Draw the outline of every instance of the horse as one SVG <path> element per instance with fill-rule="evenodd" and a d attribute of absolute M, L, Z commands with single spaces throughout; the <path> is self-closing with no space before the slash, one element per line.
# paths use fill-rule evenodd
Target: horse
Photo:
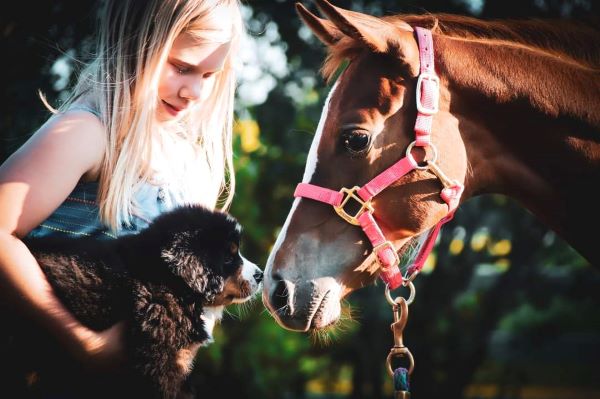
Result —
<path fill-rule="evenodd" d="M 371 284 L 381 275 L 389 286 L 397 287 L 413 279 L 435 240 L 436 233 L 462 203 L 478 195 L 496 193 L 515 199 L 595 266 L 600 264 L 595 235 L 589 232 L 600 223 L 600 208 L 591 188 L 600 180 L 600 26 L 569 21 L 521 20 L 486 21 L 470 17 L 446 14 L 402 15 L 378 17 L 336 7 L 326 0 L 315 0 L 325 18 L 315 15 L 298 2 L 295 6 L 302 20 L 327 48 L 328 54 L 321 71 L 328 82 L 332 82 L 308 156 L 305 172 L 288 215 L 269 256 L 265 270 L 263 303 L 279 324 L 286 329 L 303 332 L 327 328 L 340 320 L 341 300 L 353 291 Z M 410 248 L 421 248 L 410 274 L 398 277 L 397 264 Z M 421 43 L 422 33 L 430 37 Z"/>

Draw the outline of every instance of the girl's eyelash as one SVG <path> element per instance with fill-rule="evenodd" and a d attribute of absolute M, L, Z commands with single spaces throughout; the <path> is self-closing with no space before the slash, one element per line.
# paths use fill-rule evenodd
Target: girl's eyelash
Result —
<path fill-rule="evenodd" d="M 174 63 L 172 63 L 172 65 L 179 74 L 184 74 L 188 73 L 192 71 L 192 68 L 188 67 L 184 67 Z M 214 72 L 208 72 L 203 75 L 204 78 L 209 78 L 222 71 L 216 71 Z"/>
<path fill-rule="evenodd" d="M 173 66 L 179 74 L 184 74 L 190 71 L 190 68 L 186 67 L 183 67 L 176 64 L 172 64 Z"/>

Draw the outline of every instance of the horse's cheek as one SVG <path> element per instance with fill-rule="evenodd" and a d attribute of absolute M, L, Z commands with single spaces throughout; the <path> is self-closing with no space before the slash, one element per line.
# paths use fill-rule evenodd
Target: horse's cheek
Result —
<path fill-rule="evenodd" d="M 406 203 L 394 217 L 394 226 L 390 226 L 394 230 L 402 230 L 403 235 L 416 235 L 421 233 L 434 226 L 439 220 L 445 216 L 448 210 L 447 206 L 442 200 L 438 193 L 433 192 L 414 194 L 406 198 Z"/>

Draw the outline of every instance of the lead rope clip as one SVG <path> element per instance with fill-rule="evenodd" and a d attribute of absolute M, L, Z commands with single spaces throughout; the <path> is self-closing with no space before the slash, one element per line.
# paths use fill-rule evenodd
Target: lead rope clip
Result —
<path fill-rule="evenodd" d="M 407 285 L 410 290 L 409 300 L 402 297 L 398 297 L 392 299 L 389 288 L 386 284 L 385 292 L 386 298 L 392 307 L 394 320 L 390 327 L 393 333 L 394 345 L 390 350 L 386 360 L 386 365 L 388 373 L 393 379 L 394 391 L 394 399 L 410 399 L 409 383 L 409 379 L 414 369 L 414 359 L 409 349 L 404 345 L 403 338 L 403 332 L 407 322 L 408 316 L 408 305 L 414 300 L 415 292 L 415 287 L 411 281 Z M 398 367 L 393 369 L 392 364 L 392 360 L 397 357 L 402 358 L 408 363 L 407 367 Z"/>

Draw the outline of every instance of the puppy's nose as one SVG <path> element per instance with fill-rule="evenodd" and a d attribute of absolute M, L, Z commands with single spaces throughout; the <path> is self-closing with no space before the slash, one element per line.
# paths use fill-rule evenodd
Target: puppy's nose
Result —
<path fill-rule="evenodd" d="M 263 279 L 263 272 L 259 270 L 254 273 L 253 277 L 255 280 L 257 284 L 261 283 Z"/>

